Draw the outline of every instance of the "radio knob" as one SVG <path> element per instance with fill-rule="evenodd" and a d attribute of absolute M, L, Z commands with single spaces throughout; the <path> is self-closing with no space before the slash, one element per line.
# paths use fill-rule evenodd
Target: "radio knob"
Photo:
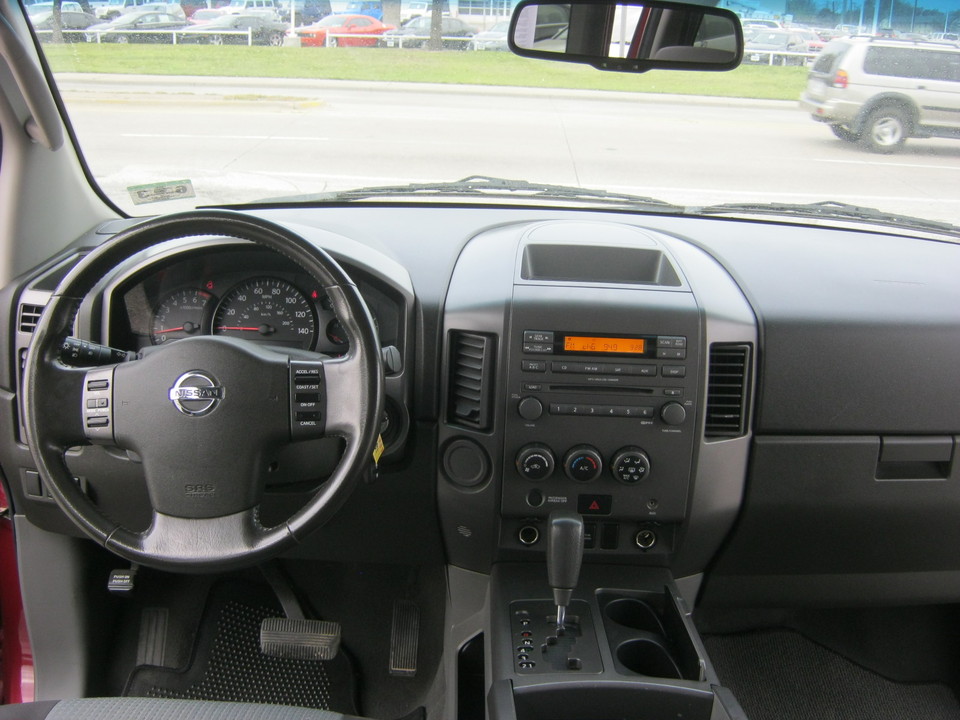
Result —
<path fill-rule="evenodd" d="M 596 449 L 586 445 L 573 447 L 566 455 L 564 461 L 564 471 L 569 478 L 581 482 L 587 482 L 595 479 L 601 474 L 603 466 L 602 458 Z"/>
<path fill-rule="evenodd" d="M 616 453 L 611 464 L 611 471 L 615 479 L 626 484 L 634 484 L 644 480 L 648 477 L 651 467 L 649 458 L 645 451 L 637 447 L 624 447 Z"/>
<path fill-rule="evenodd" d="M 554 456 L 551 450 L 543 444 L 532 444 L 522 447 L 517 455 L 515 463 L 518 471 L 525 478 L 532 481 L 543 480 L 551 475 L 555 466 Z"/>
<path fill-rule="evenodd" d="M 543 405 L 537 398 L 528 396 L 521 399 L 518 405 L 518 411 L 521 417 L 526 420 L 533 421 L 539 419 L 543 413 Z"/>
<path fill-rule="evenodd" d="M 674 402 L 669 402 L 662 406 L 660 413 L 660 417 L 665 424 L 673 426 L 681 425 L 685 421 L 686 415 L 686 410 L 680 403 Z"/>

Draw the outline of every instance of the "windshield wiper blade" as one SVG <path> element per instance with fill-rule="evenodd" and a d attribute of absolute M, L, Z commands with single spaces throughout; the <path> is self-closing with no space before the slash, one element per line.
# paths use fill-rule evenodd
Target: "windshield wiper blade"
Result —
<path fill-rule="evenodd" d="M 777 203 L 728 203 L 688 209 L 690 213 L 704 215 L 735 214 L 741 213 L 748 214 L 781 215 L 872 223 L 908 229 L 930 231 L 960 237 L 960 227 L 949 223 L 882 211 L 878 209 L 834 201 L 824 201 L 807 204 Z"/>
<path fill-rule="evenodd" d="M 455 182 L 417 183 L 366 187 L 357 189 L 286 198 L 300 202 L 345 202 L 391 196 L 470 197 L 514 197 L 521 195 L 530 198 L 553 200 L 588 201 L 593 203 L 651 207 L 659 211 L 681 213 L 685 208 L 656 198 L 622 193 L 560 185 L 535 183 L 477 175 L 473 175 Z"/>

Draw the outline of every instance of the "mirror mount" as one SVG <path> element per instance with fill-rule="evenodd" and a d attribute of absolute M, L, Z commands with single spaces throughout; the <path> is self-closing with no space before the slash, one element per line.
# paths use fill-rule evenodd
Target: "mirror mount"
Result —
<path fill-rule="evenodd" d="M 640 73 L 653 69 L 714 71 L 732 70 L 740 64 L 743 52 L 743 34 L 739 18 L 729 10 L 707 6 L 661 0 L 572 0 L 568 2 L 544 2 L 540 0 L 521 0 L 514 11 L 508 35 L 508 45 L 513 52 L 524 57 L 588 64 L 600 70 Z"/>

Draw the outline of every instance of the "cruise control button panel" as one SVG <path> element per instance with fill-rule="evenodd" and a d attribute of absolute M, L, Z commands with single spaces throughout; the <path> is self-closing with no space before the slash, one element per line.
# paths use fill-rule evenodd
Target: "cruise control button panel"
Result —
<path fill-rule="evenodd" d="M 322 437 L 324 433 L 325 415 L 324 369 L 322 362 L 300 361 L 290 361 L 290 383 L 291 435 L 294 440 Z"/>

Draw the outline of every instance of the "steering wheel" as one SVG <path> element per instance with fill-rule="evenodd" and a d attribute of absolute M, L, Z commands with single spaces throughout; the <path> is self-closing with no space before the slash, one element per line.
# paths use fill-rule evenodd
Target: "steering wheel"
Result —
<path fill-rule="evenodd" d="M 50 495 L 81 530 L 111 551 L 134 562 L 163 569 L 193 571 L 222 570 L 258 563 L 292 546 L 334 514 L 374 461 L 383 399 L 383 373 L 375 325 L 358 289 L 334 259 L 293 232 L 263 219 L 234 212 L 213 210 L 187 212 L 150 220 L 123 231 L 83 258 L 55 290 L 36 328 L 26 363 L 23 401 L 29 447 Z M 201 235 L 233 237 L 266 247 L 292 260 L 323 287 L 350 340 L 349 351 L 339 359 L 303 352 L 292 355 L 277 348 L 221 336 L 193 337 L 155 348 L 132 361 L 91 368 L 70 366 L 60 358 L 82 300 L 111 270 L 141 251 L 170 240 Z M 64 459 L 68 448 L 89 444 L 109 445 L 135 452 L 140 457 L 151 506 L 151 524 L 142 533 L 128 529 L 103 514 L 73 479 Z M 343 454 L 335 470 L 304 505 L 279 526 L 265 527 L 260 524 L 259 508 L 271 457 L 284 444 L 322 437 L 343 437 Z"/>

